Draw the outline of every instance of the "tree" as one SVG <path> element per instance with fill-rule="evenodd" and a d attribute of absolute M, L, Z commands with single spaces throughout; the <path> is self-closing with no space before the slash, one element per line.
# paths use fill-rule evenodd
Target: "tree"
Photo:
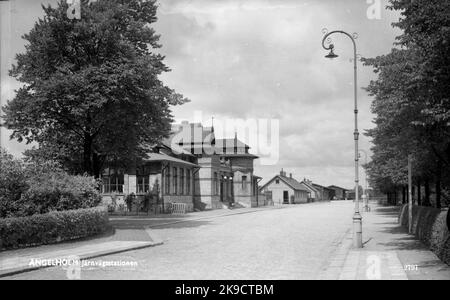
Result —
<path fill-rule="evenodd" d="M 16 159 L 2 148 L 0 148 L 0 218 L 7 216 L 9 212 L 17 210 L 18 205 L 16 203 L 20 200 L 22 193 L 26 191 L 29 187 L 26 181 L 27 176 L 21 160 Z"/>
<path fill-rule="evenodd" d="M 172 120 L 170 106 L 182 104 L 188 100 L 159 81 L 158 75 L 171 70 L 163 63 L 164 56 L 153 52 L 160 47 L 158 36 L 150 25 L 156 21 L 156 0 L 100 0 L 89 4 L 83 3 L 80 20 L 67 18 L 68 3 L 60 1 L 55 8 L 48 6 L 43 8 L 45 15 L 36 22 L 32 30 L 22 37 L 28 42 L 25 53 L 16 55 L 17 63 L 10 71 L 10 75 L 24 84 L 3 109 L 5 113 L 5 125 L 12 130 L 11 138 L 29 143 L 37 142 L 40 146 L 28 152 L 31 157 L 50 157 L 60 161 L 73 172 L 84 172 L 98 177 L 106 161 L 134 162 L 137 157 L 145 157 L 147 148 L 168 134 Z"/>
<path fill-rule="evenodd" d="M 378 76 L 377 80 L 372 81 L 366 90 L 375 98 L 372 104 L 372 110 L 376 115 L 374 129 L 366 131 L 366 135 L 372 138 L 374 156 L 368 170 L 372 182 L 381 188 L 395 189 L 406 184 L 406 158 L 410 153 L 413 158 L 413 173 L 415 182 L 425 182 L 425 205 L 429 200 L 430 189 L 429 182 L 434 181 L 436 196 L 436 208 L 441 206 L 441 190 L 450 188 L 448 167 L 450 162 L 450 103 L 449 99 L 450 87 L 450 60 L 448 54 L 450 50 L 450 5 L 449 1 L 401 0 L 391 0 L 388 8 L 401 11 L 401 19 L 393 25 L 404 31 L 397 39 L 396 48 L 386 55 L 364 60 L 365 64 L 373 67 Z"/>
<path fill-rule="evenodd" d="M 98 188 L 100 181 L 88 176 L 77 176 L 71 175 L 61 168 L 58 162 L 46 160 L 35 160 L 31 162 L 25 162 L 15 158 L 0 147 L 0 218 L 26 216 L 45 213 L 56 210 L 65 210 L 94 207 L 98 205 L 101 201 L 100 193 Z"/>

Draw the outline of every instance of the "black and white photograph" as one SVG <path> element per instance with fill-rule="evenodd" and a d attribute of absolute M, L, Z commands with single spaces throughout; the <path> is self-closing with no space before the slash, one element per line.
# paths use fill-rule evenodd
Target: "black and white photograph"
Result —
<path fill-rule="evenodd" d="M 164 295 L 204 298 L 218 296 L 275 296 L 285 293 L 299 281 L 450 280 L 450 0 L 21 0 L 0 0 L 0 281 L 33 280 L 150 280 Z"/>

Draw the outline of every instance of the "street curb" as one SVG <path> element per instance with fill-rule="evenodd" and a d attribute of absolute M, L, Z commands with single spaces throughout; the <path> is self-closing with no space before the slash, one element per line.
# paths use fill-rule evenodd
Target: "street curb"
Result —
<path fill-rule="evenodd" d="M 345 232 L 345 233 L 338 237 L 334 242 L 335 245 L 333 250 L 331 251 L 330 260 L 326 261 L 322 266 L 320 271 L 316 279 L 319 280 L 338 280 L 340 274 L 344 265 L 346 257 L 347 257 L 351 249 L 346 243 L 346 241 L 352 234 L 352 229 L 350 226 Z M 341 256 L 341 259 L 338 259 L 338 256 Z"/>
<path fill-rule="evenodd" d="M 221 215 L 211 216 L 200 217 L 196 218 L 181 220 L 153 225 L 145 226 L 144 229 L 148 229 L 162 226 L 175 224 L 187 222 L 200 220 L 207 219 L 212 219 L 221 217 L 225 217 L 235 215 L 246 214 L 258 212 L 262 212 L 264 210 L 252 210 L 254 211 L 250 211 L 231 213 Z M 286 207 L 273 207 L 275 208 L 265 209 L 267 211 L 278 209 L 288 208 Z"/>
<path fill-rule="evenodd" d="M 101 251 L 88 254 L 79 256 L 80 260 L 84 260 L 96 258 L 111 255 L 125 252 L 134 250 L 138 250 L 146 248 L 158 246 L 163 244 L 163 241 L 159 241 L 155 242 L 149 242 L 143 245 L 127 247 L 127 248 L 109 251 Z M 11 269 L 3 271 L 0 270 L 0 278 L 3 278 L 19 274 L 33 271 L 43 269 L 54 267 L 55 266 L 44 266 L 32 267 L 28 266 L 23 268 Z"/>

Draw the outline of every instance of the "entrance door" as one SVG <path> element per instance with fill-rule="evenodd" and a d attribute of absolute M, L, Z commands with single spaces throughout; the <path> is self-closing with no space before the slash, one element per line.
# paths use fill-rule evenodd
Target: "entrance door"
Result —
<path fill-rule="evenodd" d="M 289 195 L 288 191 L 284 191 L 283 194 L 283 202 L 284 204 L 288 204 L 289 202 Z"/>
<path fill-rule="evenodd" d="M 220 182 L 220 201 L 223 202 L 224 200 L 224 183 L 222 179 Z"/>

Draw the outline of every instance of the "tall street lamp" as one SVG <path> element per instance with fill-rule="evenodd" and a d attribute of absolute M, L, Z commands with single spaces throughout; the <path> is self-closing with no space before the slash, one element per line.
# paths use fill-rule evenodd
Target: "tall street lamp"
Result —
<path fill-rule="evenodd" d="M 356 36 L 353 36 L 344 31 L 336 30 L 337 31 L 325 32 L 322 42 L 322 47 L 326 50 L 331 51 L 324 57 L 333 59 L 339 56 L 334 53 L 334 46 L 331 42 L 330 36 L 336 33 L 343 34 L 350 38 L 353 44 L 354 54 L 354 123 L 354 128 L 355 154 L 354 152 L 355 160 L 355 206 L 353 220 L 353 244 L 354 248 L 362 248 L 362 218 L 359 209 L 359 165 L 358 142 L 359 137 L 357 117 L 358 113 L 357 102 L 357 55 L 356 44 L 355 40 Z"/>
<path fill-rule="evenodd" d="M 367 174 L 367 170 L 365 170 L 365 183 L 364 196 L 365 194 L 364 201 L 364 211 L 367 212 L 370 210 L 369 207 L 368 203 L 369 201 L 368 187 Z M 368 156 L 367 151 L 363 150 L 364 149 L 359 149 L 360 152 L 364 153 L 365 157 L 365 165 L 367 168 L 367 160 Z"/>

